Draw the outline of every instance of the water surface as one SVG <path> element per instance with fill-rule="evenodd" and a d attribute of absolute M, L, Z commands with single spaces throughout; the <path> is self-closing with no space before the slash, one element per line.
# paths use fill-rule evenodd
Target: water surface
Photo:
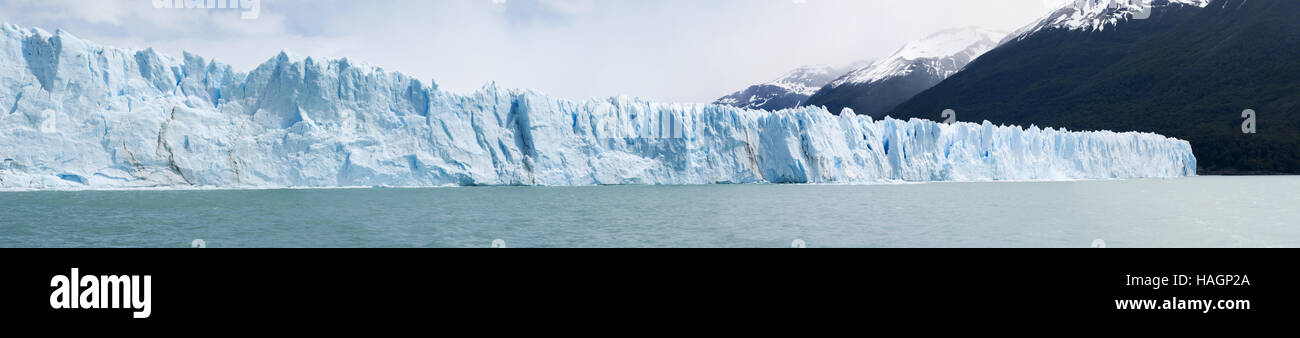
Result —
<path fill-rule="evenodd" d="M 194 239 L 202 239 L 211 247 L 489 247 L 494 239 L 503 239 L 509 247 L 790 247 L 795 238 L 805 241 L 808 247 L 1087 247 L 1100 238 L 1110 247 L 1300 247 L 1300 177 L 1198 177 L 1180 179 L 1055 182 L 946 183 L 849 186 L 813 185 L 617 186 L 585 187 L 471 187 L 463 188 L 208 191 L 0 192 L 0 247 L 188 247 Z"/>

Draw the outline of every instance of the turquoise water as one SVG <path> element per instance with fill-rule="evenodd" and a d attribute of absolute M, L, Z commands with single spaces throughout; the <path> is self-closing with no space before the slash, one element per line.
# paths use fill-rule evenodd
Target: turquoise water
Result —
<path fill-rule="evenodd" d="M 811 185 L 628 186 L 576 187 L 475 187 L 463 188 L 307 190 L 0 192 L 0 247 L 189 247 L 194 239 L 203 239 L 208 247 L 488 247 L 498 238 L 511 247 L 788 247 L 798 238 L 811 247 L 1088 247 L 1098 238 L 1111 247 L 1300 247 L 1300 177 L 1198 177 L 1185 179 L 1057 182 L 943 183 L 853 186 Z"/>

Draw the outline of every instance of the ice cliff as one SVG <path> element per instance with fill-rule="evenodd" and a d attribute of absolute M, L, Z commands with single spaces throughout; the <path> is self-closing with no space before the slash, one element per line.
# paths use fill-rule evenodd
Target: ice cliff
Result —
<path fill-rule="evenodd" d="M 1080 132 L 959 123 L 950 126 L 922 120 L 875 120 L 850 113 L 835 116 L 820 108 L 800 108 L 774 112 L 754 111 L 719 105 L 654 103 L 625 97 L 577 102 L 553 98 L 534 91 L 501 89 L 491 84 L 468 96 L 439 90 L 437 85 L 350 61 L 298 58 L 282 53 L 247 74 L 191 54 L 177 59 L 151 51 L 97 46 L 61 31 L 54 34 L 5 24 L 0 41 L 0 174 L 0 189 L 62 189 L 195 186 L 208 187 L 324 187 L 361 186 L 677 184 L 748 183 L 862 183 L 904 181 L 957 181 L 1169 177 L 1195 175 L 1196 161 L 1188 142 L 1145 133 Z"/>

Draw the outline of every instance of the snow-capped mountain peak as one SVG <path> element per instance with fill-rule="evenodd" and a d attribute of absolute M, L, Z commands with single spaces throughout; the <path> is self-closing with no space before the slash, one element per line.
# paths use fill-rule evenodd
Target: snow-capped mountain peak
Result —
<path fill-rule="evenodd" d="M 856 62 L 849 68 L 838 68 L 826 65 L 812 65 L 799 67 L 772 81 L 751 86 L 745 89 L 728 95 L 719 99 L 714 103 L 750 109 L 779 110 L 799 106 L 806 99 L 828 83 L 849 70 L 867 62 Z"/>
<path fill-rule="evenodd" d="M 813 66 L 801 66 L 785 74 L 780 78 L 768 83 L 786 88 L 792 92 L 806 95 L 810 95 L 840 74 L 835 74 L 836 68 L 826 65 L 815 65 Z"/>
<path fill-rule="evenodd" d="M 837 87 L 849 84 L 859 84 L 875 82 L 895 77 L 908 75 L 922 67 L 928 68 L 931 72 L 945 78 L 963 68 L 965 64 L 997 46 L 1000 40 L 1005 36 L 1005 32 L 987 30 L 976 27 L 967 27 L 946 30 L 935 33 L 923 39 L 909 42 L 892 55 L 863 68 L 854 71 L 832 82 L 831 87 Z"/>
<path fill-rule="evenodd" d="M 826 107 L 833 112 L 839 112 L 846 108 L 852 108 L 854 112 L 879 118 L 886 116 L 892 108 L 913 96 L 939 83 L 965 68 L 967 64 L 997 46 L 1006 34 L 974 27 L 965 27 L 940 31 L 922 39 L 908 43 L 888 57 L 852 71 L 830 83 L 804 101 L 804 105 Z"/>
<path fill-rule="evenodd" d="M 1036 22 L 1019 30 L 1011 35 L 1011 39 L 1021 39 L 1039 31 L 1061 28 L 1072 30 L 1102 31 L 1109 27 L 1128 20 L 1149 18 L 1152 9 L 1173 6 L 1188 6 L 1207 7 L 1211 0 L 1062 0 L 1063 5 Z"/>

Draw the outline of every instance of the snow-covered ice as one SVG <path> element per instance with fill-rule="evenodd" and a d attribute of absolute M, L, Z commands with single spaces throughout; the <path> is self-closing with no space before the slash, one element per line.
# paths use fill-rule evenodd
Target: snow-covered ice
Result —
<path fill-rule="evenodd" d="M 550 97 L 535 91 L 502 89 L 490 84 L 469 95 L 441 91 L 436 85 L 345 59 L 298 58 L 284 52 L 247 74 L 234 71 L 231 67 L 188 54 L 178 59 L 150 51 L 97 46 L 61 31 L 54 34 L 5 24 L 0 45 L 0 189 L 102 189 L 144 187 L 332 187 L 371 186 L 672 184 L 753 183 L 862 183 L 910 181 L 1044 180 L 1194 176 L 1197 163 L 1188 142 L 1148 133 L 1080 132 L 961 123 L 946 125 L 923 120 L 875 120 L 847 112 L 839 116 L 812 106 L 769 113 L 716 105 L 656 103 L 624 97 L 576 102 Z"/>

